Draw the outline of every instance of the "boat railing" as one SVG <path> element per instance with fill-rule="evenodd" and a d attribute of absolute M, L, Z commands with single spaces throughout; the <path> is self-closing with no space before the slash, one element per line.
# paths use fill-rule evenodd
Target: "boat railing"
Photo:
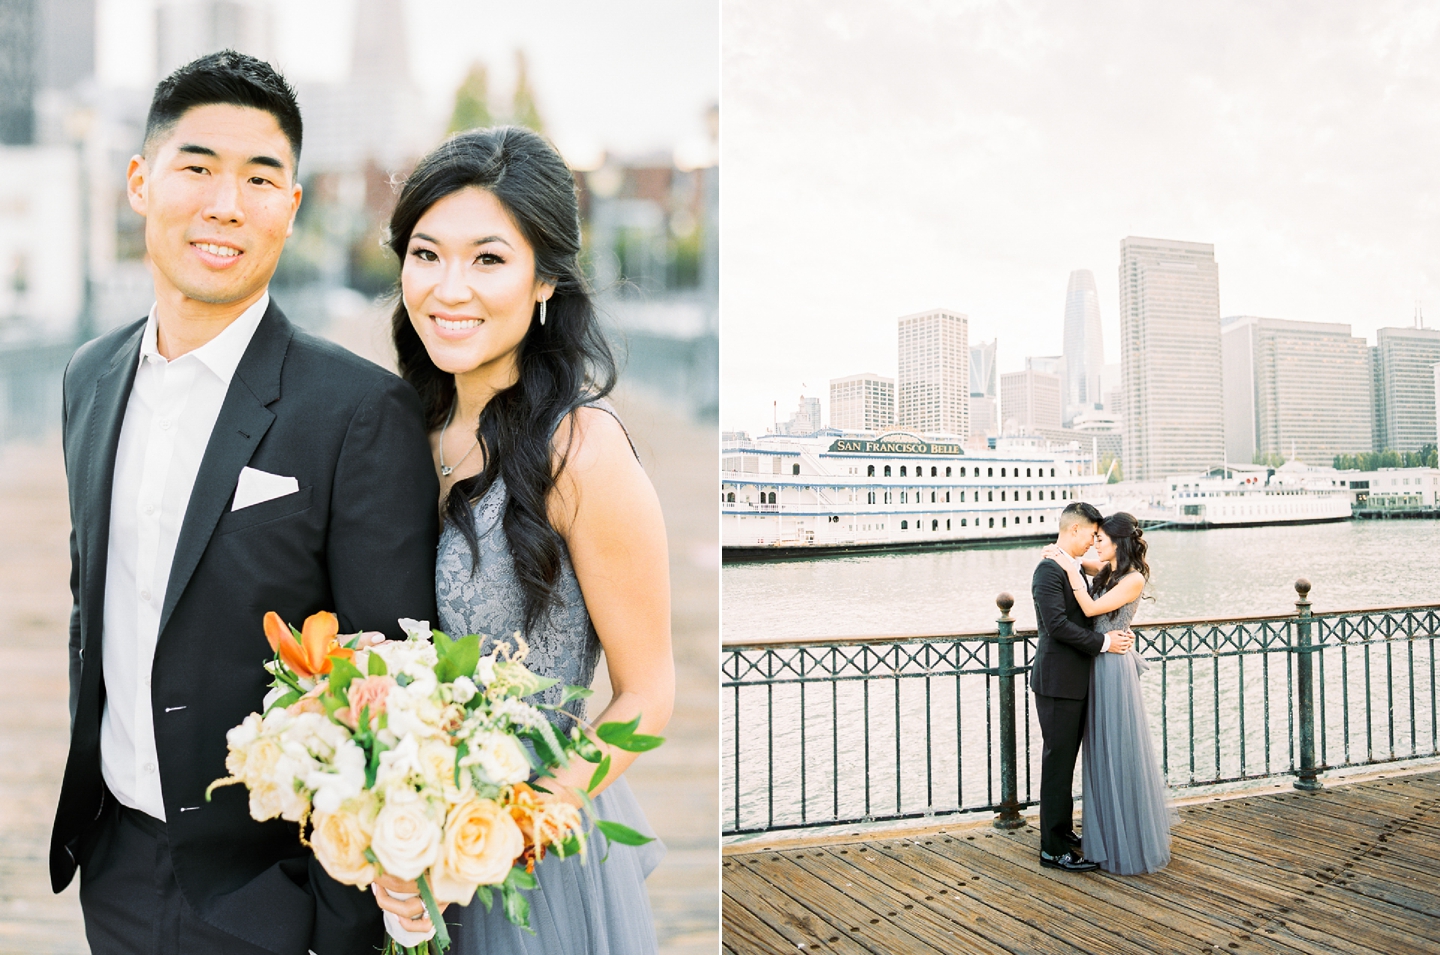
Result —
<path fill-rule="evenodd" d="M 1035 630 L 1015 631 L 1010 594 L 1000 594 L 994 631 L 726 643 L 722 649 L 723 832 L 732 835 L 931 817 L 964 812 L 994 812 L 996 827 L 1018 826 L 1020 809 L 1038 802 L 1040 731 L 1024 681 L 1034 659 Z M 1307 581 L 1300 579 L 1294 613 L 1240 618 L 1183 620 L 1134 625 L 1138 649 L 1151 668 L 1142 678 L 1151 730 L 1163 772 L 1172 787 L 1187 788 L 1291 776 L 1296 789 L 1320 789 L 1324 771 L 1440 755 L 1436 700 L 1440 604 L 1313 613 Z"/>

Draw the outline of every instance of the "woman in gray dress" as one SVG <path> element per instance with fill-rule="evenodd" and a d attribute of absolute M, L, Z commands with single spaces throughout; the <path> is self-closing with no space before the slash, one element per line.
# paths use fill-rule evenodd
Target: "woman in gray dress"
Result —
<path fill-rule="evenodd" d="M 539 135 L 513 126 L 465 132 L 449 139 L 420 162 L 399 195 L 390 226 L 389 244 L 401 263 L 401 297 L 392 322 L 400 372 L 417 389 L 431 428 L 444 523 L 435 570 L 440 629 L 452 634 L 483 634 L 483 650 L 520 632 L 528 645 L 527 667 L 558 681 L 545 702 L 558 703 L 564 684 L 589 685 L 603 649 L 613 696 L 592 722 L 640 720 L 638 733 L 660 734 L 670 717 L 674 694 L 666 536 L 658 501 L 619 420 L 604 399 L 614 383 L 614 362 L 600 332 L 577 258 L 581 242 L 575 181 L 557 151 Z M 529 893 L 531 934 L 511 924 L 498 906 L 451 907 L 444 913 L 456 955 L 645 955 L 657 946 L 644 880 L 664 851 L 658 840 L 641 847 L 610 845 L 594 830 L 585 857 L 548 857 L 535 866 L 539 887 Z M 652 834 L 622 775 L 635 756 L 600 743 L 612 763 L 596 799 L 598 815 Z M 410 931 L 430 928 L 418 899 L 392 897 L 415 892 L 414 885 L 386 877 L 375 891 L 388 923 Z M 545 786 L 577 805 L 595 767 L 578 759 Z M 577 699 L 556 720 L 565 732 L 585 710 Z"/>
<path fill-rule="evenodd" d="M 1169 863 L 1170 829 L 1175 816 L 1168 803 L 1168 789 L 1156 758 L 1139 678 L 1149 667 L 1135 647 L 1123 654 L 1102 653 L 1095 659 L 1091 673 L 1083 747 L 1083 854 L 1109 872 L 1128 875 L 1157 871 Z M 1078 603 L 1096 631 L 1128 630 L 1150 574 L 1142 530 L 1131 515 L 1121 512 L 1104 519 L 1096 533 L 1096 562 L 1079 562 L 1060 552 L 1046 554 L 1066 569 Z"/>

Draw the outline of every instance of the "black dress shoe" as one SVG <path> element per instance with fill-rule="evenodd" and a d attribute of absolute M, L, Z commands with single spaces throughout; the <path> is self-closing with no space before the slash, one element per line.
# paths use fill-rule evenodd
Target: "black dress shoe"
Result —
<path fill-rule="evenodd" d="M 1064 835 L 1064 841 L 1072 850 L 1081 850 L 1083 845 L 1081 836 L 1077 834 L 1072 830 Z"/>
<path fill-rule="evenodd" d="M 1099 868 L 1098 863 L 1086 859 L 1077 852 L 1071 851 L 1057 857 L 1041 850 L 1040 855 L 1040 864 L 1044 867 L 1059 869 L 1070 872 L 1088 872 Z"/>

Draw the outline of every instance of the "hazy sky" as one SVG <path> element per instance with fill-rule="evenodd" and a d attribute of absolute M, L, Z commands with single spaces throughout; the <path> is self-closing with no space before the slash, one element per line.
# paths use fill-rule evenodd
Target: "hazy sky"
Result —
<path fill-rule="evenodd" d="M 1118 361 L 1118 246 L 1129 235 L 1212 242 L 1219 265 L 1221 313 L 1349 323 L 1373 343 L 1376 327 L 1411 324 L 1417 300 L 1440 328 L 1440 6 L 1432 2 L 958 2 L 902 0 L 724 0 L 722 39 L 722 425 L 764 431 L 775 399 L 784 420 L 804 386 L 828 404 L 828 378 L 864 371 L 895 374 L 897 316 L 941 305 L 969 314 L 971 342 L 998 337 L 1000 370 L 1018 369 L 1026 356 L 1060 353 L 1065 284 L 1071 269 L 1091 268 L 1099 288 L 1108 361 Z"/>
<path fill-rule="evenodd" d="M 564 149 L 568 144 L 603 146 L 626 152 L 669 150 L 684 141 L 705 136 L 704 109 L 718 98 L 718 0 L 543 0 L 499 3 L 492 0 L 405 0 L 411 68 L 434 110 L 446 116 L 455 90 L 472 62 L 480 58 L 490 67 L 492 89 L 508 95 L 513 78 L 513 50 L 525 49 L 537 98 L 552 135 Z M 342 79 L 350 61 L 354 0 L 276 0 L 276 60 L 293 81 Z M 155 0 L 98 0 L 97 67 L 103 82 L 147 88 L 155 82 L 154 21 Z"/>

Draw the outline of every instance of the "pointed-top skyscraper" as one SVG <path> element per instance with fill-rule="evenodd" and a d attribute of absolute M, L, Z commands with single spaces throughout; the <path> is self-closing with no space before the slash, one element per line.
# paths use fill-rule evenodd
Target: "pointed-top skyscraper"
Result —
<path fill-rule="evenodd" d="M 1066 295 L 1063 348 L 1065 363 L 1064 419 L 1068 420 L 1080 411 L 1093 409 L 1102 402 L 1100 379 L 1104 363 L 1101 320 L 1096 283 L 1092 271 L 1084 269 L 1070 272 Z"/>

